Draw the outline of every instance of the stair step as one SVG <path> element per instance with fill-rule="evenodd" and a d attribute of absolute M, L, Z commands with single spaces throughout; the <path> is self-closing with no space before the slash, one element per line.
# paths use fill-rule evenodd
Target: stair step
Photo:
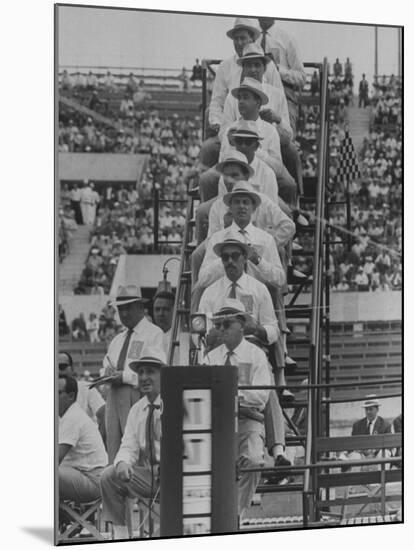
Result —
<path fill-rule="evenodd" d="M 308 318 L 310 317 L 312 312 L 312 308 L 310 307 L 299 305 L 293 305 L 291 306 L 287 306 L 285 309 L 285 313 L 287 318 Z"/>

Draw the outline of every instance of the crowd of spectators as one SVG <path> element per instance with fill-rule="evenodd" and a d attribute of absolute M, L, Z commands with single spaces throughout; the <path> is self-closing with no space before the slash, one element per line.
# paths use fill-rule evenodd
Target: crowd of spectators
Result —
<path fill-rule="evenodd" d="M 331 270 L 335 290 L 355 290 L 364 291 L 387 290 L 400 290 L 402 286 L 402 266 L 401 262 L 402 246 L 402 139 L 400 86 L 396 78 L 391 77 L 387 79 L 382 78 L 379 85 L 374 83 L 375 91 L 371 101 L 372 109 L 372 118 L 371 131 L 364 139 L 358 156 L 361 178 L 350 185 L 352 238 L 350 251 L 341 245 L 336 245 L 331 261 Z M 330 223 L 340 227 L 345 227 L 345 215 L 342 207 L 331 211 Z M 387 99 L 392 99 L 395 108 L 392 116 L 378 117 Z"/>

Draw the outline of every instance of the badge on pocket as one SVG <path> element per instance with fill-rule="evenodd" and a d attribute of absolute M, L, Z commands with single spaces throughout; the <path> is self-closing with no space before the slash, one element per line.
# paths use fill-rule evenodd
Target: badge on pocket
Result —
<path fill-rule="evenodd" d="M 129 348 L 128 355 L 128 359 L 133 360 L 138 360 L 140 357 L 144 342 L 142 341 L 132 341 Z"/>

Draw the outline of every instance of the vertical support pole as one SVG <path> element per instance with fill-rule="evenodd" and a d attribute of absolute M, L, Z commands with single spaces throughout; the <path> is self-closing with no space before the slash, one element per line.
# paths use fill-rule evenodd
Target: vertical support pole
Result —
<path fill-rule="evenodd" d="M 207 96 L 207 65 L 205 60 L 202 60 L 202 132 L 203 134 L 202 139 L 205 140 L 206 126 L 206 118 Z"/>
<path fill-rule="evenodd" d="M 399 27 L 397 31 L 398 35 L 397 36 L 398 46 L 398 50 L 397 55 L 398 57 L 397 62 L 398 72 L 398 76 L 400 79 L 402 72 L 402 52 L 403 28 Z"/>
<path fill-rule="evenodd" d="M 378 28 L 376 25 L 374 28 L 375 43 L 375 47 L 374 45 L 375 50 L 374 55 L 375 55 L 374 62 L 374 76 L 378 76 Z"/>
<path fill-rule="evenodd" d="M 153 195 L 154 223 L 154 251 L 159 254 L 159 191 L 154 184 L 153 191 Z"/>

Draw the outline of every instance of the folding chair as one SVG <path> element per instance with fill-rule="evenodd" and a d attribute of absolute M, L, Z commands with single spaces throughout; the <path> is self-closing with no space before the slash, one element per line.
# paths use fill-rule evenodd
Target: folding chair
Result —
<path fill-rule="evenodd" d="M 88 534 L 83 533 L 79 536 L 98 541 L 106 540 L 98 529 L 100 524 L 101 508 L 101 498 L 85 503 L 76 503 L 72 501 L 61 501 L 59 504 L 59 509 L 64 512 L 71 522 L 62 533 L 59 534 L 59 543 L 72 542 L 75 536 L 86 530 Z"/>

